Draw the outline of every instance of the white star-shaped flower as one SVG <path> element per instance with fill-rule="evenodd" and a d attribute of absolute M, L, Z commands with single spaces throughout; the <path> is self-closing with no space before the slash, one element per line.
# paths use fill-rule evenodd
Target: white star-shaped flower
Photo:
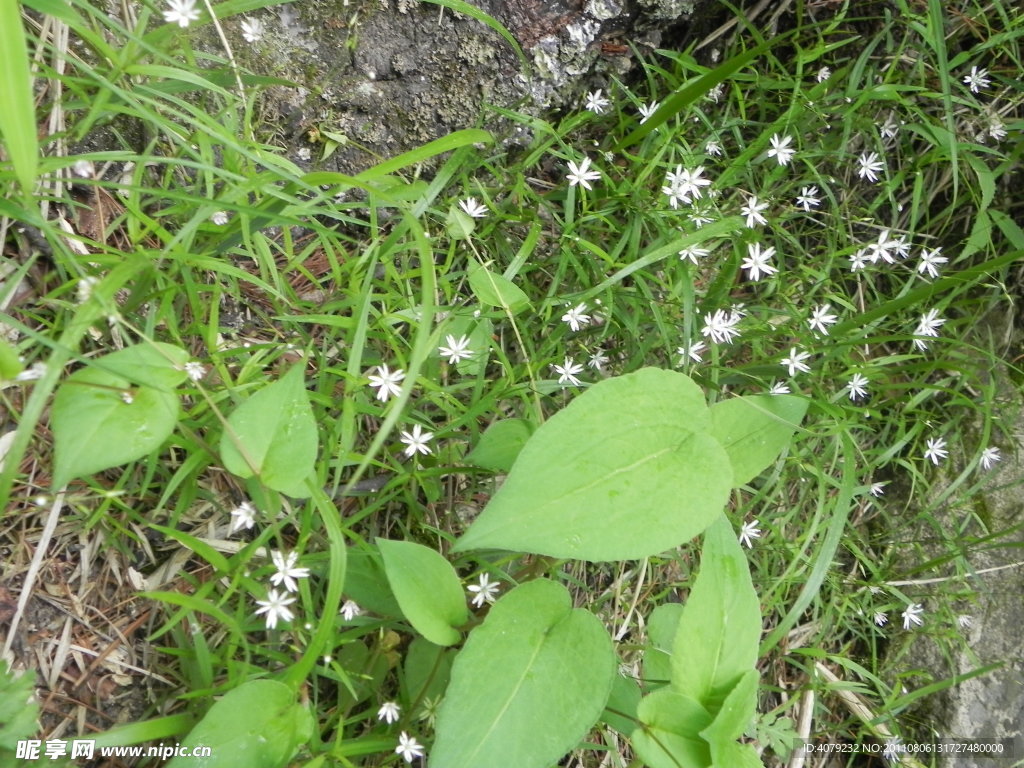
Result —
<path fill-rule="evenodd" d="M 745 205 L 741 207 L 740 211 L 742 215 L 746 217 L 746 227 L 751 228 L 759 224 L 763 225 L 767 223 L 765 218 L 761 212 L 768 208 L 768 202 L 759 200 L 757 196 L 751 196 L 747 200 Z"/>
<path fill-rule="evenodd" d="M 233 519 L 230 533 L 233 533 L 242 528 L 251 529 L 255 522 L 255 518 L 256 510 L 249 501 L 244 501 L 232 510 L 230 514 Z"/>
<path fill-rule="evenodd" d="M 250 43 L 254 43 L 258 41 L 264 33 L 264 23 L 259 19 L 246 19 L 241 22 L 242 35 L 245 40 Z"/>
<path fill-rule="evenodd" d="M 699 166 L 694 169 L 684 169 L 681 165 L 677 165 L 675 171 L 671 171 L 666 174 L 666 184 L 661 191 L 669 196 L 672 207 L 676 208 L 680 203 L 684 204 L 688 203 L 693 199 L 700 199 L 703 195 L 702 188 L 711 184 L 711 180 L 703 178 L 704 166 Z"/>
<path fill-rule="evenodd" d="M 690 260 L 694 265 L 698 265 L 698 259 L 705 257 L 710 253 L 709 249 L 703 248 L 697 245 L 693 245 L 682 249 L 677 253 L 681 261 Z"/>
<path fill-rule="evenodd" d="M 572 331 L 576 332 L 590 323 L 590 316 L 585 313 L 588 307 L 585 303 L 581 303 L 570 309 L 561 317 L 561 321 L 567 323 Z"/>
<path fill-rule="evenodd" d="M 309 568 L 295 568 L 299 555 L 293 551 L 286 556 L 280 551 L 272 551 L 271 558 L 278 571 L 270 577 L 270 581 L 276 586 L 283 584 L 287 592 L 291 593 L 299 591 L 296 579 L 309 577 Z"/>
<path fill-rule="evenodd" d="M 814 310 L 810 318 L 808 324 L 812 331 L 820 331 L 823 335 L 828 335 L 828 327 L 836 323 L 838 319 L 837 315 L 829 314 L 831 308 L 830 304 L 818 305 Z"/>
<path fill-rule="evenodd" d="M 730 343 L 741 333 L 735 328 L 742 316 L 735 312 L 728 313 L 720 309 L 713 314 L 707 313 L 704 317 L 705 324 L 701 331 L 702 335 L 709 337 L 716 343 Z"/>
<path fill-rule="evenodd" d="M 354 600 L 346 600 L 341 607 L 340 612 L 345 621 L 350 621 L 357 616 L 362 615 L 363 611 L 359 605 Z"/>
<path fill-rule="evenodd" d="M 859 373 L 855 373 L 846 386 L 849 396 L 851 400 L 856 400 L 867 396 L 867 387 L 868 381 L 866 377 Z"/>
<path fill-rule="evenodd" d="M 269 589 L 266 600 L 256 600 L 257 604 L 261 607 L 256 611 L 257 615 L 265 614 L 266 628 L 271 629 L 276 628 L 278 621 L 289 621 L 293 619 L 295 614 L 287 607 L 296 601 L 294 597 L 289 597 L 287 592 L 281 593 L 274 589 Z"/>
<path fill-rule="evenodd" d="M 884 170 L 884 163 L 879 158 L 878 153 L 874 152 L 863 152 L 858 158 L 859 167 L 857 172 L 860 177 L 875 183 L 878 179 L 878 173 Z"/>
<path fill-rule="evenodd" d="M 980 467 L 984 470 L 990 470 L 997 462 L 1001 461 L 1001 457 L 1000 448 L 993 446 L 991 446 L 984 449 L 981 454 L 979 461 Z"/>
<path fill-rule="evenodd" d="M 471 602 L 475 607 L 481 607 L 486 603 L 490 604 L 495 602 L 501 581 L 491 581 L 488 574 L 483 573 L 479 576 L 478 583 L 469 585 L 466 590 L 473 595 Z"/>
<path fill-rule="evenodd" d="M 486 205 L 481 204 L 473 197 L 469 197 L 459 202 L 459 207 L 468 215 L 473 218 L 481 218 L 486 217 L 489 211 Z"/>
<path fill-rule="evenodd" d="M 941 248 L 936 248 L 929 251 L 922 251 L 917 268 L 918 273 L 922 274 L 926 273 L 933 278 L 938 278 L 940 265 L 948 262 L 948 258 L 941 255 Z"/>
<path fill-rule="evenodd" d="M 688 359 L 695 363 L 702 363 L 702 353 L 706 348 L 705 342 L 698 342 L 678 347 L 676 352 L 680 357 L 679 364 L 681 365 Z"/>
<path fill-rule="evenodd" d="M 432 454 L 432 450 L 428 444 L 433 437 L 433 433 L 422 429 L 421 425 L 415 424 L 411 431 L 402 431 L 400 437 L 400 441 L 406 445 L 404 452 L 410 458 L 418 452 L 424 455 Z"/>
<path fill-rule="evenodd" d="M 964 84 L 968 85 L 969 89 L 972 93 L 977 93 L 982 89 L 988 88 L 990 84 L 988 69 L 980 68 L 976 66 L 972 66 L 970 73 L 963 78 Z"/>
<path fill-rule="evenodd" d="M 784 166 L 788 164 L 796 154 L 796 150 L 789 146 L 793 138 L 787 135 L 782 137 L 776 134 L 771 137 L 770 141 L 772 148 L 768 150 L 767 155 L 770 157 L 775 157 L 779 165 Z"/>
<path fill-rule="evenodd" d="M 378 720 L 384 720 L 388 725 L 395 723 L 399 719 L 400 713 L 400 707 L 396 702 L 390 701 L 382 704 L 378 711 L 377 716 Z"/>
<path fill-rule="evenodd" d="M 947 321 L 943 318 L 939 318 L 937 310 L 931 309 L 924 315 L 920 319 L 917 327 L 914 332 L 914 336 L 921 337 L 938 337 L 938 329 Z M 914 338 L 914 346 L 922 351 L 928 349 L 928 343 L 926 339 L 922 338 Z"/>
<path fill-rule="evenodd" d="M 383 402 L 387 401 L 392 395 L 396 396 L 401 393 L 401 383 L 405 377 L 405 373 L 401 368 L 394 371 L 390 371 L 387 365 L 382 365 L 377 367 L 377 373 L 369 375 L 369 383 L 371 387 L 377 389 L 376 398 Z"/>
<path fill-rule="evenodd" d="M 575 376 L 584 370 L 583 366 L 576 363 L 569 357 L 565 357 L 563 365 L 553 364 L 551 366 L 559 376 L 558 383 L 563 385 L 568 383 L 574 386 L 579 386 L 582 382 Z"/>
<path fill-rule="evenodd" d="M 579 185 L 588 190 L 592 189 L 589 182 L 599 180 L 601 176 L 600 172 L 596 170 L 589 170 L 591 162 L 590 157 L 584 157 L 578 166 L 572 161 L 568 161 L 569 172 L 566 177 L 571 186 Z"/>
<path fill-rule="evenodd" d="M 445 346 L 439 346 L 438 350 L 441 356 L 447 358 L 449 364 L 456 364 L 464 359 L 469 359 L 475 353 L 469 349 L 470 339 L 465 335 L 461 335 L 457 340 L 452 334 L 446 335 Z"/>
<path fill-rule="evenodd" d="M 639 110 L 641 117 L 641 124 L 643 123 L 652 116 L 659 106 L 659 102 L 651 102 L 651 103 L 639 106 Z"/>
<path fill-rule="evenodd" d="M 800 195 L 796 199 L 796 205 L 809 213 L 811 209 L 820 205 L 819 191 L 817 187 L 812 185 L 802 187 Z"/>
<path fill-rule="evenodd" d="M 603 113 L 610 104 L 609 100 L 602 96 L 602 88 L 595 91 L 587 93 L 585 108 L 590 111 L 598 115 Z"/>
<path fill-rule="evenodd" d="M 810 367 L 804 362 L 811 357 L 810 353 L 801 351 L 797 347 L 792 347 L 789 352 L 789 356 L 784 358 L 780 361 L 783 366 L 787 368 L 791 377 L 798 372 L 810 372 Z"/>
<path fill-rule="evenodd" d="M 778 269 L 771 264 L 770 260 L 775 254 L 775 247 L 769 247 L 763 250 L 759 243 L 747 244 L 748 257 L 742 261 L 741 268 L 747 270 L 750 279 L 757 282 L 763 274 L 769 276 L 778 272 Z"/>
<path fill-rule="evenodd" d="M 911 604 L 902 613 L 904 629 L 908 630 L 913 626 L 923 626 L 923 621 L 922 616 L 924 609 L 921 604 Z"/>
<path fill-rule="evenodd" d="M 738 538 L 741 543 L 748 548 L 752 548 L 753 544 L 752 539 L 761 538 L 761 531 L 758 527 L 758 520 L 755 519 L 743 524 Z"/>
<path fill-rule="evenodd" d="M 929 438 L 926 442 L 926 449 L 924 453 L 924 459 L 932 461 L 933 464 L 937 465 L 948 456 L 948 451 L 946 448 L 946 441 L 942 438 Z"/>
<path fill-rule="evenodd" d="M 416 757 L 423 757 L 425 753 L 425 749 L 414 737 L 410 737 L 404 730 L 400 735 L 399 745 L 396 747 L 395 752 L 403 757 L 407 763 L 412 763 Z"/>
<path fill-rule="evenodd" d="M 195 7 L 195 0 L 168 0 L 168 10 L 164 11 L 164 18 L 167 23 L 176 23 L 182 28 L 188 27 L 191 22 L 199 19 L 201 13 Z"/>

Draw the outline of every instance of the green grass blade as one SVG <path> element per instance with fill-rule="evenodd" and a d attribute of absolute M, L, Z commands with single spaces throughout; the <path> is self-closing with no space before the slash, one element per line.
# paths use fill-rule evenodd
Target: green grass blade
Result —
<path fill-rule="evenodd" d="M 768 41 L 737 55 L 683 87 L 665 100 L 659 108 L 644 122 L 620 141 L 614 150 L 619 151 L 638 142 L 679 112 L 760 55 L 789 37 L 788 33 Z"/>
<path fill-rule="evenodd" d="M 30 194 L 35 184 L 39 151 L 33 94 L 33 80 L 29 67 L 29 58 L 24 28 L 21 22 L 19 3 L 15 0 L 0 0 L 0 131 L 8 159 L 12 164 L 23 191 L 26 195 Z"/>

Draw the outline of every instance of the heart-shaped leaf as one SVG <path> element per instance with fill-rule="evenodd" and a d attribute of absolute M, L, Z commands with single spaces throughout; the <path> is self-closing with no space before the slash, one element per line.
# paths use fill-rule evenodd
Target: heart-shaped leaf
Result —
<path fill-rule="evenodd" d="M 297 498 L 308 498 L 309 492 L 305 481 L 311 476 L 318 449 L 317 427 L 305 387 L 301 366 L 296 366 L 279 380 L 268 385 L 244 401 L 228 418 L 228 423 L 220 443 L 221 458 L 226 469 L 241 478 L 257 476 L 267 487 Z"/>
<path fill-rule="evenodd" d="M 458 643 L 462 636 L 455 628 L 467 623 L 469 613 L 460 579 L 449 562 L 437 552 L 417 543 L 405 541 L 391 541 L 377 538 L 376 542 L 382 556 L 388 581 L 405 618 L 430 642 L 444 646 Z"/>
<path fill-rule="evenodd" d="M 51 412 L 51 428 L 54 434 L 54 487 L 61 487 L 73 478 L 88 475 L 142 458 L 159 448 L 173 431 L 180 413 L 179 398 L 172 388 L 185 378 L 183 364 L 187 358 L 185 351 L 165 343 L 133 347 L 95 359 L 86 367 L 69 376 L 57 390 Z"/>
<path fill-rule="evenodd" d="M 709 433 L 712 421 L 701 391 L 691 379 L 677 372 L 648 368 L 596 384 L 539 428 L 522 450 L 506 481 L 454 548 L 459 551 L 475 548 L 496 548 L 595 561 L 639 558 L 657 554 L 693 538 L 720 514 L 732 484 L 731 463 L 725 450 Z"/>
<path fill-rule="evenodd" d="M 495 603 L 484 622 L 473 631 L 453 664 L 451 680 L 437 719 L 436 738 L 429 763 L 440 768 L 471 768 L 504 765 L 520 768 L 548 768 L 575 746 L 600 716 L 608 698 L 616 668 L 616 659 L 611 641 L 599 618 L 586 611 L 573 608 L 567 589 L 549 580 L 535 580 L 516 587 Z"/>

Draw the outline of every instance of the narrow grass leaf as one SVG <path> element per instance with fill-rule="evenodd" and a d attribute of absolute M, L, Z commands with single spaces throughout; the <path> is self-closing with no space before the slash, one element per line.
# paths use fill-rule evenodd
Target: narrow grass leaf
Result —
<path fill-rule="evenodd" d="M 6 152 L 25 195 L 30 195 L 36 182 L 39 152 L 33 90 L 33 80 L 29 66 L 29 57 L 24 28 L 21 21 L 20 4 L 15 0 L 1 0 L 0 5 L 0 135 L 3 139 Z"/>
<path fill-rule="evenodd" d="M 739 54 L 724 62 L 716 68 L 699 77 L 694 81 L 680 88 L 677 92 L 666 98 L 658 109 L 637 128 L 620 141 L 614 151 L 619 151 L 639 141 L 689 105 L 752 61 L 761 54 L 790 36 L 789 32 Z"/>

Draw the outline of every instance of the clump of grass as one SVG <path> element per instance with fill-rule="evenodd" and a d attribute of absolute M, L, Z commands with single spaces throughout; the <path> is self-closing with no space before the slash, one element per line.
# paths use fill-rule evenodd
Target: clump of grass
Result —
<path fill-rule="evenodd" d="M 649 365 L 683 369 L 714 397 L 790 390 L 812 401 L 811 418 L 787 457 L 732 500 L 730 514 L 746 538 L 768 625 L 762 649 L 767 674 L 758 734 L 782 753 L 801 687 L 823 694 L 815 727 L 852 740 L 902 733 L 898 714 L 912 697 L 893 683 L 884 650 L 918 632 L 956 641 L 947 599 L 965 595 L 901 585 L 902 519 L 910 512 L 951 536 L 928 501 L 936 474 L 959 468 L 948 494 L 983 488 L 985 469 L 1008 443 L 994 412 L 991 370 L 1006 354 L 1002 340 L 971 332 L 1007 307 L 1009 273 L 1024 246 L 1009 188 L 1022 112 L 1015 86 L 1024 18 L 999 4 L 945 19 L 934 2 L 863 20 L 838 12 L 796 17 L 785 41 L 670 115 L 654 108 L 710 70 L 688 52 L 656 51 L 636 86 L 612 82 L 558 122 L 504 112 L 534 132 L 534 143 L 517 155 L 450 142 L 432 182 L 413 172 L 425 151 L 370 169 L 356 185 L 331 175 L 309 176 L 270 146 L 256 143 L 243 72 L 227 86 L 195 64 L 185 38 L 166 27 L 146 33 L 150 12 L 122 27 L 82 1 L 72 4 L 90 53 L 65 72 L 44 64 L 41 75 L 65 90 L 48 105 L 69 124 L 52 146 L 80 143 L 115 113 L 146 129 L 145 147 L 46 157 L 48 216 L 9 203 L 2 212 L 37 236 L 30 293 L 0 316 L 25 364 L 45 363 L 45 377 L 4 389 L 4 404 L 25 429 L 46 429 L 42 406 L 64 367 L 116 346 L 153 338 L 183 345 L 198 363 L 187 415 L 165 451 L 126 469 L 76 483 L 63 498 L 66 535 L 101 537 L 106 575 L 133 567 L 158 608 L 147 641 L 163 658 L 151 714 L 181 711 L 267 671 L 305 680 L 318 728 L 311 750 L 345 764 L 378 765 L 392 761 L 399 732 L 430 745 L 431 714 L 442 691 L 410 687 L 406 628 L 372 584 L 367 542 L 375 536 L 421 541 L 445 550 L 494 489 L 495 477 L 465 460 L 489 422 L 513 415 L 537 425 L 590 383 Z M 301 504 L 224 474 L 213 450 L 232 402 L 295 364 L 304 367 L 324 446 L 315 468 L 325 494 Z M 601 606 L 617 639 L 644 644 L 643 616 L 688 583 L 691 552 L 685 548 L 633 568 L 461 556 L 453 561 L 479 595 L 493 596 L 482 576 L 506 585 L 548 571 L 574 586 L 581 601 Z M 351 548 L 342 615 L 325 615 L 335 545 L 323 520 L 337 504 Z M 48 492 L 46 441 L 37 441 L 27 470 L 7 465 L 12 510 Z M 126 260 L 133 264 L 100 324 L 83 325 L 76 291 L 113 274 Z M 873 708 L 877 720 L 861 724 L 831 699 L 814 663 L 827 659 Z M 526 294 L 516 312 L 482 300 L 471 272 L 484 266 Z M 620 766 L 628 763 L 628 744 L 606 732 L 594 736 Z M 744 29 L 722 53 L 724 61 L 761 42 L 756 30 Z M 92 23 L 130 44 L 119 53 L 89 31 Z M 49 60 L 61 53 L 55 40 L 35 39 Z M 29 278 L 15 267 L 6 299 Z"/>

